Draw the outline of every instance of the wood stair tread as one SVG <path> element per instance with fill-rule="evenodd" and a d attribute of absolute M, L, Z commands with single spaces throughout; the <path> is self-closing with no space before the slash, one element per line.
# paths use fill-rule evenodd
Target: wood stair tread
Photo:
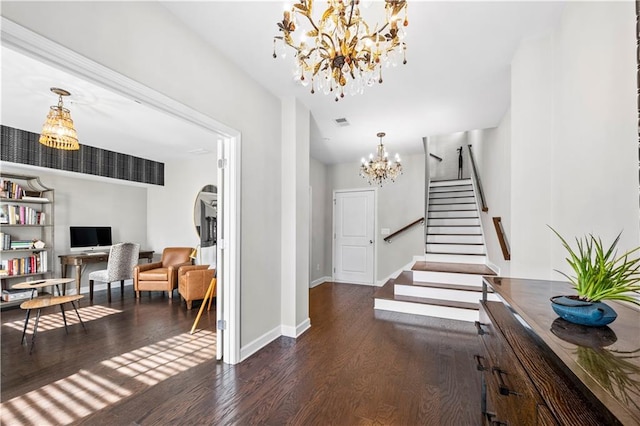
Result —
<path fill-rule="evenodd" d="M 437 262 L 417 261 L 411 268 L 412 271 L 426 271 L 437 272 L 460 273 L 479 275 L 485 275 L 494 276 L 497 274 L 487 266 L 482 264 L 457 263 L 449 262 Z"/>
<path fill-rule="evenodd" d="M 486 253 L 475 253 L 457 252 L 439 251 L 427 250 L 426 253 L 450 255 L 455 255 L 476 256 L 486 256 Z"/>
<path fill-rule="evenodd" d="M 456 301 L 434 299 L 406 296 L 398 296 L 394 294 L 394 290 L 395 280 L 389 280 L 385 285 L 374 292 L 374 299 L 381 299 L 405 302 L 446 307 L 462 309 L 479 310 L 479 303 L 460 302 Z"/>
<path fill-rule="evenodd" d="M 400 285 L 407 285 L 421 287 L 426 287 L 430 288 L 451 290 L 470 291 L 475 292 L 482 293 L 482 287 L 480 286 L 469 285 L 459 284 L 441 283 L 433 282 L 426 282 L 414 281 L 412 271 L 403 271 L 395 280 L 395 284 Z M 493 292 L 492 288 L 488 288 L 488 292 Z"/>
<path fill-rule="evenodd" d="M 425 244 L 434 244 L 453 245 L 465 245 L 478 246 L 478 245 L 482 246 L 485 244 L 483 243 L 474 243 L 454 242 L 428 242 Z"/>

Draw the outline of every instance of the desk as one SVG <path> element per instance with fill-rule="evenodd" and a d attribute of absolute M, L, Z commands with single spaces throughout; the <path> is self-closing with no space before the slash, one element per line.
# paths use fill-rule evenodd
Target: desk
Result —
<path fill-rule="evenodd" d="M 109 254 L 104 254 L 97 255 L 89 254 L 73 254 L 59 255 L 61 267 L 61 274 L 62 278 L 66 278 L 67 274 L 67 266 L 75 266 L 76 276 L 76 284 L 77 294 L 80 295 L 81 278 L 82 266 L 87 264 L 96 263 L 108 262 Z M 139 251 L 139 259 L 147 259 L 150 264 L 152 261 L 154 251 Z"/>

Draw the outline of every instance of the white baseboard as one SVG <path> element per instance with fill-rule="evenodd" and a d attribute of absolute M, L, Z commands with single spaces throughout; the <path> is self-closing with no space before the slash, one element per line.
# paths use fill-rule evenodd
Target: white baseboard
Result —
<path fill-rule="evenodd" d="M 107 283 L 101 282 L 94 282 L 94 292 L 108 289 L 107 288 Z M 75 294 L 75 283 L 70 283 L 67 287 L 67 294 Z M 119 289 L 120 285 L 119 281 L 111 283 L 111 287 L 112 291 Z M 87 286 L 80 288 L 80 293 L 84 293 L 89 294 L 89 286 L 87 282 Z M 128 280 L 125 280 L 124 287 L 133 287 L 133 280 L 132 279 Z"/>
<path fill-rule="evenodd" d="M 240 363 L 270 343 L 274 340 L 281 336 L 282 328 L 281 326 L 278 326 L 273 329 L 255 339 L 240 349 Z"/>
<path fill-rule="evenodd" d="M 289 326 L 283 326 L 281 331 L 282 335 L 288 337 L 297 338 L 311 327 L 310 318 L 307 318 L 295 327 Z"/>
<path fill-rule="evenodd" d="M 410 270 L 416 261 L 424 261 L 424 255 L 414 255 L 413 260 L 405 265 L 401 268 L 395 271 L 382 280 L 378 280 L 375 286 L 382 287 L 388 280 L 397 278 L 403 271 Z"/>
<path fill-rule="evenodd" d="M 281 336 L 296 338 L 301 335 L 311 327 L 310 318 L 307 318 L 295 327 L 281 325 L 269 331 L 241 348 L 240 353 L 240 363 L 263 348 L 276 339 Z"/>
<path fill-rule="evenodd" d="M 326 276 L 319 278 L 311 282 L 309 288 L 312 288 L 324 283 L 325 282 L 330 281 L 332 280 L 330 276 Z"/>

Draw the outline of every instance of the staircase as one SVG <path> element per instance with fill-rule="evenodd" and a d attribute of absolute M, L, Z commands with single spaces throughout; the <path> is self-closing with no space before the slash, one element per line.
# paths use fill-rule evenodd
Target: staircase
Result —
<path fill-rule="evenodd" d="M 426 232 L 426 252 L 424 261 L 416 261 L 409 270 L 405 270 L 395 279 L 388 282 L 376 292 L 374 308 L 376 309 L 467 321 L 478 321 L 479 301 L 482 297 L 482 275 L 496 275 L 486 264 L 486 253 L 479 213 L 473 186 L 470 179 L 431 182 L 429 193 L 429 205 Z M 488 295 L 488 300 L 498 300 L 492 293 Z"/>

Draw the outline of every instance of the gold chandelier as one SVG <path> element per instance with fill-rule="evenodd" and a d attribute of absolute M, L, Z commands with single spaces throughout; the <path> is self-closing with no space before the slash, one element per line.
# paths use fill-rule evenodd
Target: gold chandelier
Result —
<path fill-rule="evenodd" d="M 62 97 L 71 95 L 68 91 L 58 88 L 51 88 L 50 90 L 59 96 L 58 106 L 51 106 L 45 122 L 42 131 L 39 141 L 42 144 L 52 148 L 64 150 L 79 150 L 79 145 L 76 131 L 68 109 L 63 107 Z"/>
<path fill-rule="evenodd" d="M 373 154 L 370 154 L 368 162 L 363 156 L 359 175 L 368 180 L 369 184 L 373 184 L 382 186 L 383 182 L 389 179 L 393 182 L 402 172 L 402 167 L 400 158 L 398 154 L 395 155 L 395 161 L 389 161 L 388 154 L 385 150 L 382 139 L 385 135 L 384 131 L 376 134 L 380 138 L 380 142 L 377 148 L 377 156 L 374 158 Z"/>
<path fill-rule="evenodd" d="M 321 90 L 326 94 L 336 91 L 335 101 L 344 96 L 346 88 L 350 94 L 363 93 L 365 86 L 371 86 L 377 81 L 382 84 L 382 64 L 396 65 L 402 52 L 402 63 L 406 64 L 406 44 L 404 40 L 404 27 L 408 26 L 407 11 L 407 4 L 405 0 L 385 0 L 385 22 L 379 29 L 377 25 L 373 28 L 361 17 L 359 7 L 360 0 L 327 0 L 328 6 L 317 23 L 312 16 L 313 0 L 301 0 L 290 9 L 284 12 L 284 20 L 277 24 L 282 35 L 275 36 L 273 57 L 276 58 L 277 40 L 282 40 L 281 49 L 286 44 L 295 49 L 296 65 L 295 76 L 304 86 L 311 84 L 311 94 Z M 292 34 L 297 28 L 296 14 L 303 16 L 309 25 L 299 42 L 294 41 Z M 404 19 L 400 16 L 404 10 Z"/>

